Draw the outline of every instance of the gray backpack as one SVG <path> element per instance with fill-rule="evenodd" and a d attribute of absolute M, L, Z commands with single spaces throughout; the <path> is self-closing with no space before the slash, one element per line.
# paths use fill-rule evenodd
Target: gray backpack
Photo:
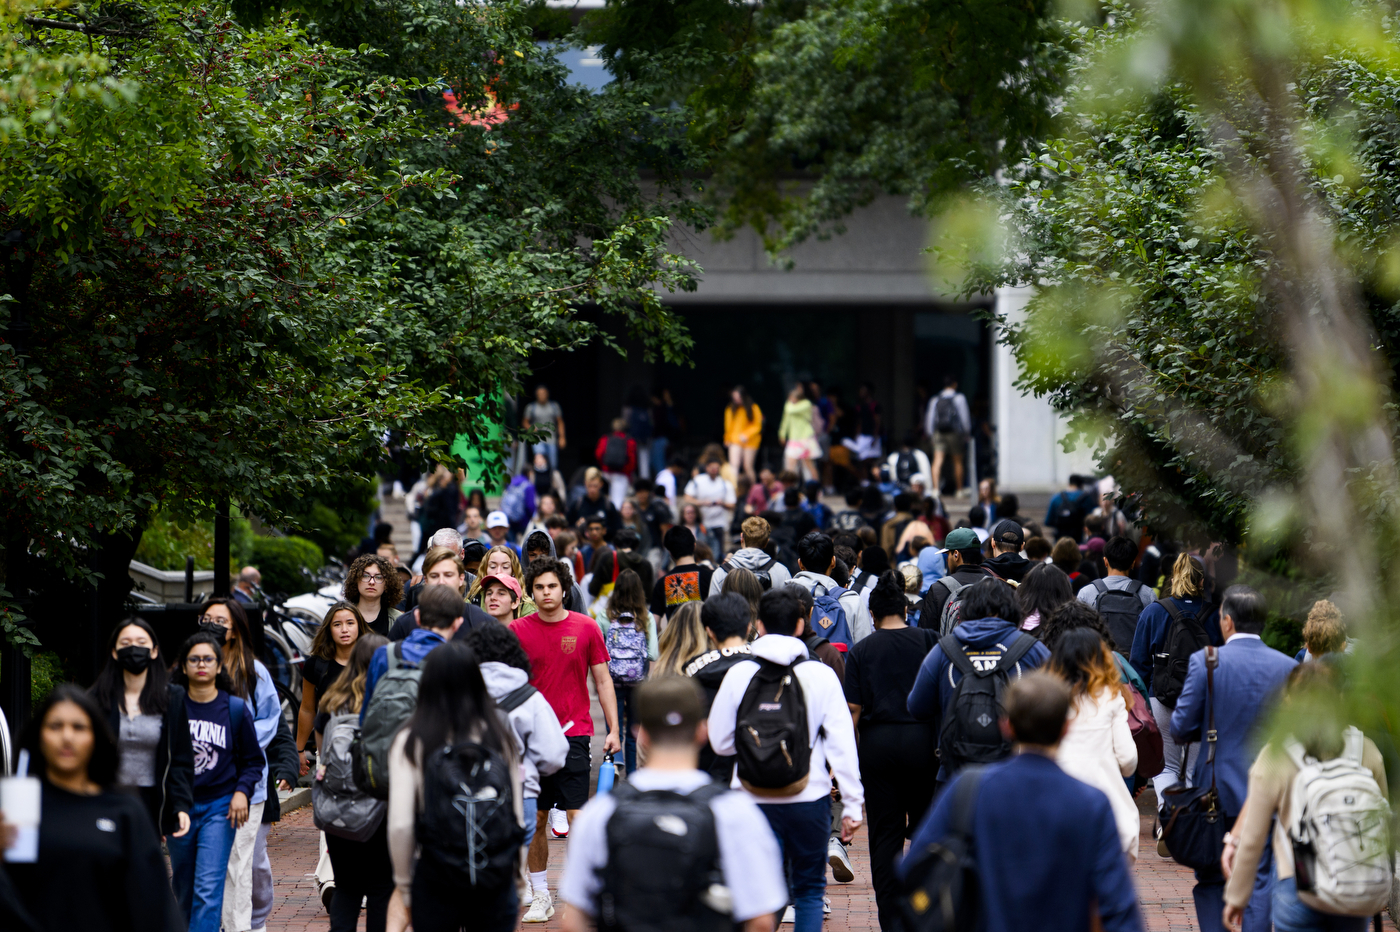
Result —
<path fill-rule="evenodd" d="M 389 751 L 394 738 L 416 708 L 421 671 L 417 666 L 404 662 L 402 655 L 402 641 L 387 649 L 387 670 L 377 683 L 364 715 L 364 721 L 359 738 L 353 746 L 355 782 L 359 788 L 377 799 L 387 800 L 389 789 Z"/>
<path fill-rule="evenodd" d="M 949 590 L 949 596 L 944 605 L 940 620 L 939 633 L 940 637 L 948 635 L 957 625 L 961 619 L 962 592 L 970 586 L 959 582 L 950 574 L 937 581 L 944 585 Z"/>
<path fill-rule="evenodd" d="M 325 726 L 317 775 L 312 787 L 313 821 L 317 828 L 329 834 L 355 841 L 363 842 L 372 837 L 379 827 L 387 809 L 387 802 L 374 798 L 360 788 L 355 781 L 351 750 L 360 734 L 359 717 L 357 713 L 334 715 Z"/>

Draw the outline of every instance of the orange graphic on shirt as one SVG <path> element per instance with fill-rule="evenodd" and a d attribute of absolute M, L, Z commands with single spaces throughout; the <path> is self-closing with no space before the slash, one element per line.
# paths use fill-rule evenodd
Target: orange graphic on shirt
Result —
<path fill-rule="evenodd" d="M 701 601 L 701 596 L 699 590 L 699 572 L 686 572 L 666 576 L 664 590 L 667 609 L 691 601 Z"/>
<path fill-rule="evenodd" d="M 561 652 L 565 654 L 571 654 L 575 651 L 577 644 L 577 638 L 573 636 L 561 637 L 560 646 Z"/>

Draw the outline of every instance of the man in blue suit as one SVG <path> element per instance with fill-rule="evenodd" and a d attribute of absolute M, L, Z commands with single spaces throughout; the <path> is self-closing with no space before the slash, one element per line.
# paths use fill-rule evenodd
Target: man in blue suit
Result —
<path fill-rule="evenodd" d="M 1225 643 L 1219 650 L 1219 663 L 1213 674 L 1213 697 L 1208 697 L 1205 649 L 1191 655 L 1186 680 L 1171 719 L 1172 736 L 1179 743 L 1204 740 L 1213 704 L 1217 738 L 1214 756 L 1215 782 L 1225 814 L 1232 823 L 1246 799 L 1249 768 L 1257 755 L 1256 728 L 1273 705 L 1296 661 L 1264 644 L 1260 638 L 1267 617 L 1263 597 L 1251 588 L 1236 584 L 1225 591 L 1220 610 L 1220 627 Z M 1200 932 L 1222 930 L 1224 877 L 1218 867 L 1197 873 L 1193 893 Z M 1243 932 L 1267 932 L 1271 927 L 1270 894 L 1272 866 L 1272 848 L 1266 845 L 1256 876 L 1254 892 L 1244 916 Z M 1190 784 L 1204 787 L 1211 780 L 1208 745 L 1197 758 Z"/>
<path fill-rule="evenodd" d="M 1099 790 L 1068 776 L 1055 761 L 1056 750 L 1067 729 L 1071 691 L 1059 677 L 1034 670 L 1011 684 L 1005 695 L 1006 717 L 1000 723 L 1005 735 L 1016 742 L 1016 756 L 980 770 L 967 768 L 954 778 L 915 832 L 909 855 L 898 867 L 902 878 L 912 857 L 949 836 L 963 781 L 977 774 L 971 831 L 977 874 L 979 929 L 985 932 L 1081 932 L 1092 927 L 1091 910 L 1096 910 L 1103 932 L 1142 932 L 1137 896 L 1107 797 Z"/>

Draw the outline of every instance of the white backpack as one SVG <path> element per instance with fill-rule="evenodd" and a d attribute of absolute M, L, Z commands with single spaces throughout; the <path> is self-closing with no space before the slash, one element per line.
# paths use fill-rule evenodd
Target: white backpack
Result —
<path fill-rule="evenodd" d="M 1287 828 L 1293 848 L 1299 899 L 1304 904 L 1325 913 L 1349 916 L 1372 916 L 1386 907 L 1391 891 L 1390 838 L 1390 809 L 1371 771 L 1362 764 L 1364 737 L 1359 729 L 1349 726 L 1344 733 L 1344 751 L 1339 757 L 1325 761 L 1316 760 L 1293 738 L 1284 747 L 1299 769 L 1292 786 L 1292 817 Z"/>

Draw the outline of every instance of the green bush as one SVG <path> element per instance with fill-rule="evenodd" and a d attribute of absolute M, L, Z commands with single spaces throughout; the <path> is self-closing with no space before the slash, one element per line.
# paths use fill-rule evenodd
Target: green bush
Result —
<path fill-rule="evenodd" d="M 377 489 L 375 481 L 355 476 L 343 476 L 331 482 L 330 486 L 302 499 L 289 509 L 285 527 L 316 543 L 324 552 L 344 557 L 366 536 L 367 519 L 377 506 Z"/>
<path fill-rule="evenodd" d="M 155 512 L 143 533 L 133 558 L 159 570 L 184 571 L 186 556 L 194 556 L 196 570 L 212 570 L 214 541 L 212 521 L 185 521 L 162 512 Z M 250 523 L 235 511 L 230 520 L 230 571 L 235 573 L 251 560 L 253 534 Z"/>
<path fill-rule="evenodd" d="M 34 655 L 31 660 L 31 702 L 37 706 L 52 690 L 56 686 L 70 679 L 60 657 L 52 651 L 43 651 Z"/>
<path fill-rule="evenodd" d="M 313 586 L 301 570 L 317 571 L 325 564 L 323 552 L 315 542 L 299 537 L 291 536 L 282 538 L 264 537 L 255 537 L 252 542 L 252 563 L 258 567 L 262 575 L 262 586 L 269 594 L 278 592 L 294 595 L 311 591 Z"/>

